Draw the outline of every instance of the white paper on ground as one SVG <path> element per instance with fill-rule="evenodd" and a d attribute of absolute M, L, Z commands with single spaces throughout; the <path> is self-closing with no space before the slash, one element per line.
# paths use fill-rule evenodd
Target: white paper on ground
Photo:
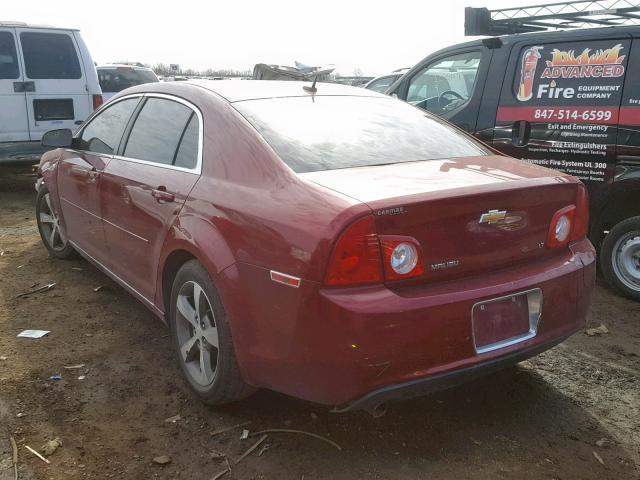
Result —
<path fill-rule="evenodd" d="M 17 337 L 26 338 L 33 338 L 35 339 L 43 337 L 47 335 L 51 331 L 41 330 L 24 330 L 17 335 Z"/>

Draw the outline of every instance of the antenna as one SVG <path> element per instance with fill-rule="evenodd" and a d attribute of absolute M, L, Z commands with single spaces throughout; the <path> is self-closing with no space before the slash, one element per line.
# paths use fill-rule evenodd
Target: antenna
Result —
<path fill-rule="evenodd" d="M 304 90 L 311 93 L 316 93 L 317 91 L 316 84 L 318 76 L 319 75 L 316 75 L 311 86 L 304 85 L 303 87 L 303 91 Z"/>

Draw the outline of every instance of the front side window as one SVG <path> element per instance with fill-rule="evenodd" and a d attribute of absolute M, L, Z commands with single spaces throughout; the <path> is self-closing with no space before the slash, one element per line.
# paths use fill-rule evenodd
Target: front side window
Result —
<path fill-rule="evenodd" d="M 127 141 L 123 156 L 166 165 L 184 166 L 188 164 L 194 166 L 197 159 L 193 154 L 194 128 L 195 130 L 195 151 L 197 152 L 198 119 L 193 110 L 182 103 L 166 99 L 152 97 L 147 100 L 137 118 Z M 178 154 L 180 165 L 176 164 Z M 179 148 L 184 141 L 183 149 Z"/>
<path fill-rule="evenodd" d="M 17 59 L 16 48 L 13 34 L 9 32 L 0 32 L 0 79 L 15 79 L 19 78 L 19 71 Z"/>
<path fill-rule="evenodd" d="M 24 59 L 26 76 L 31 79 L 78 79 L 82 77 L 79 60 L 72 39 L 68 34 L 56 33 L 21 32 L 20 37 Z"/>
<path fill-rule="evenodd" d="M 426 67 L 412 78 L 409 84 L 407 102 L 438 115 L 448 112 L 466 103 L 473 93 L 482 54 L 479 50 L 444 58 Z"/>
<path fill-rule="evenodd" d="M 426 113 L 405 103 L 389 97 L 331 96 L 319 96 L 313 97 L 291 97 L 242 101 L 232 104 L 258 131 L 287 165 L 296 173 L 417 161 L 487 155 L 487 150 L 479 143 Z"/>
<path fill-rule="evenodd" d="M 105 154 L 113 154 L 116 150 L 119 144 L 127 124 L 133 112 L 139 101 L 139 98 L 130 98 L 115 103 L 96 115 L 84 129 L 80 137 L 78 149 L 82 150 Z"/>

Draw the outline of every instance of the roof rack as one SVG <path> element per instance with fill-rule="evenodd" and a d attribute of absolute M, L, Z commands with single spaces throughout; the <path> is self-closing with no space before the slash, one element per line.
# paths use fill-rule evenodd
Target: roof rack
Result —
<path fill-rule="evenodd" d="M 554 29 L 579 28 L 584 27 L 634 25 L 640 24 L 640 2 L 625 0 L 583 0 L 577 1 L 544 4 L 522 7 L 495 10 L 467 7 L 465 11 L 465 35 L 499 35 L 543 31 Z"/>

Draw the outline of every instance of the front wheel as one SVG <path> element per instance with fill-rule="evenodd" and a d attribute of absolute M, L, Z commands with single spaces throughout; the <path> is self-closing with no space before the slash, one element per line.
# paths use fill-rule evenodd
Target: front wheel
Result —
<path fill-rule="evenodd" d="M 51 256 L 60 259 L 70 259 L 76 257 L 76 253 L 68 240 L 64 227 L 60 223 L 60 219 L 58 213 L 55 209 L 52 202 L 50 193 L 46 186 L 42 186 L 37 193 L 36 204 L 36 216 L 38 229 L 43 243 Z"/>
<path fill-rule="evenodd" d="M 613 286 L 626 296 L 640 302 L 640 217 L 631 217 L 615 225 L 604 239 L 600 254 L 600 263 L 603 274 L 609 284 Z"/>
<path fill-rule="evenodd" d="M 198 261 L 192 260 L 183 265 L 178 272 L 172 287 L 169 319 L 174 347 L 181 368 L 191 388 L 203 402 L 213 405 L 229 403 L 243 398 L 253 393 L 254 389 L 245 383 L 239 370 L 227 317 L 218 294 L 206 271 Z"/>

